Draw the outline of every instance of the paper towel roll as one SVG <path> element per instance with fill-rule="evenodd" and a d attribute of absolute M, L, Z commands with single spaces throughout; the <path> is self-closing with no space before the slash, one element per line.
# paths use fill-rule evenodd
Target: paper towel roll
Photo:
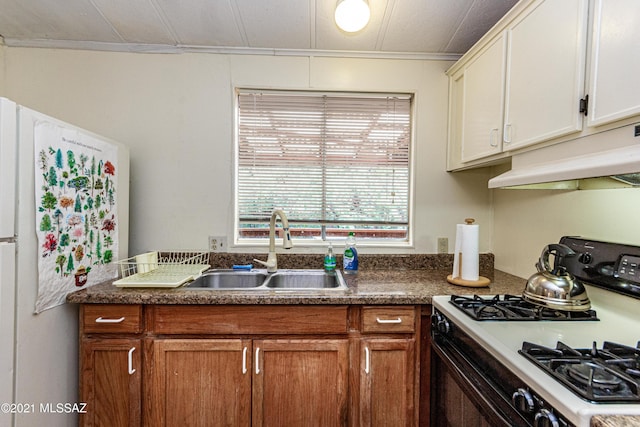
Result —
<path fill-rule="evenodd" d="M 479 225 L 473 223 L 474 219 L 465 219 L 466 224 L 457 224 L 454 258 L 452 277 L 470 281 L 477 281 L 479 278 Z"/>

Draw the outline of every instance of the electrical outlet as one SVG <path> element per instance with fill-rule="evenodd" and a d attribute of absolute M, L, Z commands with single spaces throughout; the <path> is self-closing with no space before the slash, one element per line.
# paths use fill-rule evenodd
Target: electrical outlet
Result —
<path fill-rule="evenodd" d="M 440 254 L 444 254 L 448 253 L 448 238 L 444 237 L 441 237 L 437 239 L 437 252 Z"/>
<path fill-rule="evenodd" d="M 224 236 L 209 236 L 209 250 L 212 252 L 226 252 L 227 244 L 227 238 Z"/>

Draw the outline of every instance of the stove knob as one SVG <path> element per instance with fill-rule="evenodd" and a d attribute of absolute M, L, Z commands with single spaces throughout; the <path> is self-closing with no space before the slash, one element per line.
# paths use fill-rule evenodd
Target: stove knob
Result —
<path fill-rule="evenodd" d="M 578 261 L 581 263 L 586 265 L 591 263 L 593 259 L 592 255 L 588 253 L 583 253 L 579 256 Z"/>
<path fill-rule="evenodd" d="M 536 413 L 534 420 L 534 427 L 560 427 L 559 421 L 555 415 L 550 411 L 546 409 L 542 409 Z"/>
<path fill-rule="evenodd" d="M 448 319 L 439 313 L 434 314 L 435 320 L 434 324 L 438 332 L 444 335 L 446 335 L 450 333 L 451 329 L 450 324 Z"/>
<path fill-rule="evenodd" d="M 535 409 L 535 404 L 533 398 L 531 394 L 528 390 L 522 388 L 518 388 L 516 392 L 513 393 L 512 398 L 512 402 L 520 412 L 525 413 L 533 413 Z"/>

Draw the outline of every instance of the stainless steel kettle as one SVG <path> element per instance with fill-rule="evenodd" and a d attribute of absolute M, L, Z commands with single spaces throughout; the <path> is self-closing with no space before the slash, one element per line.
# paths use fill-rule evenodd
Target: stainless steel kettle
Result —
<path fill-rule="evenodd" d="M 576 256 L 575 252 L 567 246 L 562 244 L 550 244 L 545 247 L 536 265 L 538 272 L 534 274 L 528 279 L 523 295 L 523 299 L 535 304 L 554 309 L 568 311 L 584 311 L 589 309 L 591 305 L 585 289 L 582 283 L 566 270 L 562 263 L 562 258 Z M 550 266 L 549 257 L 552 253 L 555 257 L 553 270 Z"/>

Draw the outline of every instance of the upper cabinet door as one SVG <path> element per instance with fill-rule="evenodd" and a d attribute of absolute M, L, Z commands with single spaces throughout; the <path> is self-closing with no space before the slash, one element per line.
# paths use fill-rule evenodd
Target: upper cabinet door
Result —
<path fill-rule="evenodd" d="M 640 0 L 595 0 L 593 15 L 593 36 L 591 50 L 591 63 L 590 72 L 588 126 L 596 126 L 640 114 L 640 36 L 637 31 L 640 20 Z"/>
<path fill-rule="evenodd" d="M 462 161 L 465 162 L 502 152 L 502 127 L 505 67 L 506 40 L 503 32 L 494 40 L 468 64 L 464 71 L 462 110 L 462 118 L 461 153 Z"/>
<path fill-rule="evenodd" d="M 586 50 L 587 0 L 541 0 L 536 2 L 508 28 L 508 63 L 507 67 L 505 113 L 503 135 L 505 151 L 528 146 L 542 141 L 576 132 L 582 129 L 582 117 L 579 112 L 579 101 L 583 94 Z"/>

